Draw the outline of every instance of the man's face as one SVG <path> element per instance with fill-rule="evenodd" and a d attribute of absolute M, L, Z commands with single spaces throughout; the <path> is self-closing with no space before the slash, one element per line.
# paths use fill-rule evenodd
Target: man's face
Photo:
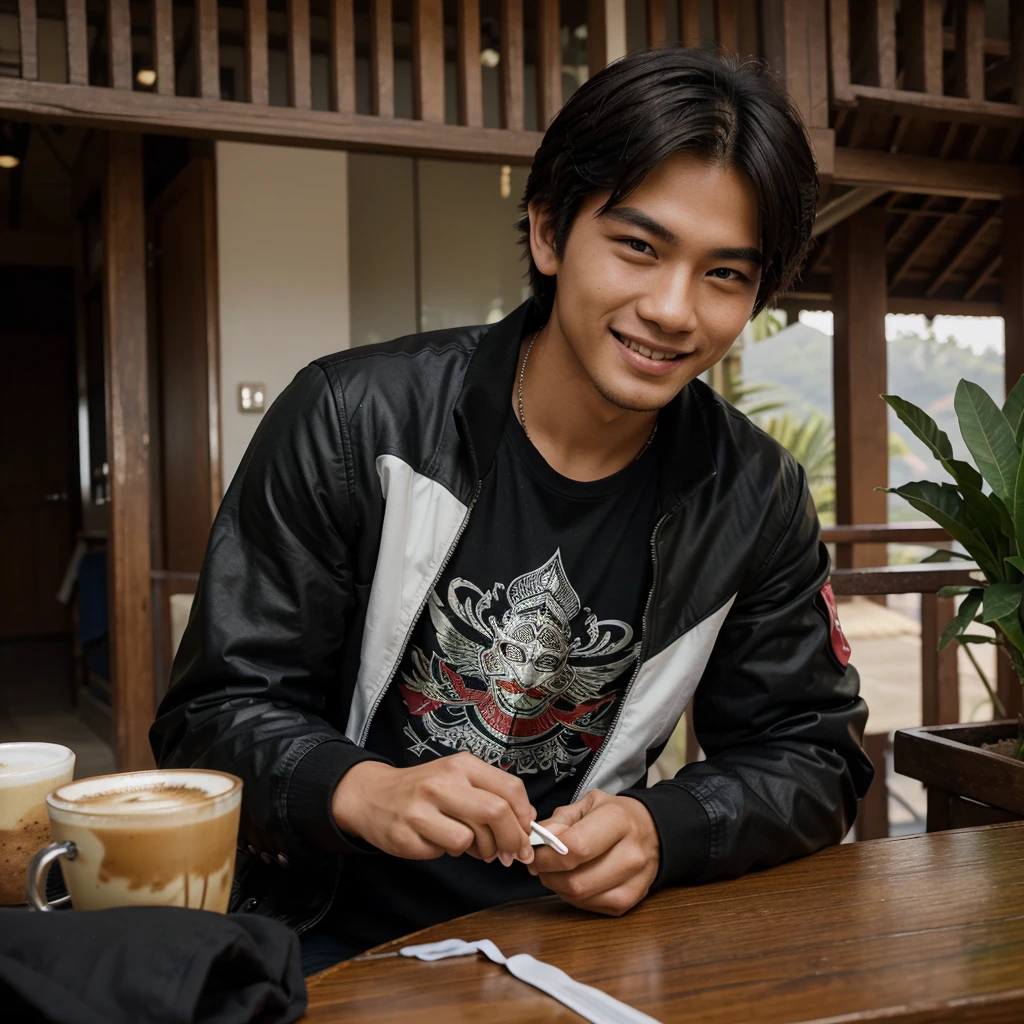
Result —
<path fill-rule="evenodd" d="M 656 167 L 623 203 L 600 216 L 595 215 L 609 194 L 592 195 L 584 202 L 573 224 L 562 259 L 557 258 L 544 230 L 534 233 L 533 255 L 543 273 L 557 274 L 554 316 L 579 365 L 599 394 L 616 408 L 647 412 L 665 407 L 685 385 L 723 357 L 742 330 L 752 311 L 760 279 L 760 232 L 756 194 L 750 181 L 740 170 L 719 168 L 686 153 L 672 156 Z"/>

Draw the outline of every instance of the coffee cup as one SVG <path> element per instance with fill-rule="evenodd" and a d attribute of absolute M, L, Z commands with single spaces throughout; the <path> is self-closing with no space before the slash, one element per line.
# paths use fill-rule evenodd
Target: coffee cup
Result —
<path fill-rule="evenodd" d="M 53 843 L 37 854 L 29 870 L 28 901 L 39 910 L 50 909 L 43 894 L 49 864 L 59 859 L 73 908 L 84 910 L 136 905 L 166 905 L 226 912 L 233 878 L 242 789 L 241 779 L 225 773 L 194 768 L 137 772 L 89 778 L 61 786 L 46 798 Z"/>
<path fill-rule="evenodd" d="M 23 904 L 26 900 L 26 881 L 28 868 L 33 855 L 51 840 L 46 803 L 47 793 L 74 778 L 75 753 L 63 745 L 40 742 L 13 742 L 0 744 L 0 905 Z"/>

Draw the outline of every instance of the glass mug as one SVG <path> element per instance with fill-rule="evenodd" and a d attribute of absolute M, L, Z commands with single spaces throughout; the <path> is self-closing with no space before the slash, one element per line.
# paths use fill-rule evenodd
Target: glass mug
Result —
<path fill-rule="evenodd" d="M 128 773 L 90 778 L 59 787 L 46 798 L 53 843 L 35 855 L 29 870 L 28 900 L 38 910 L 52 909 L 45 901 L 45 881 L 50 865 L 59 858 L 73 907 L 84 910 L 136 905 L 167 905 L 226 912 L 233 879 L 243 781 L 231 774 L 199 769 L 174 769 Z"/>
<path fill-rule="evenodd" d="M 51 840 L 47 816 L 46 796 L 55 788 L 72 780 L 75 766 L 75 754 L 71 749 L 58 744 L 39 742 L 0 743 L 0 905 L 13 905 L 26 903 L 26 878 L 32 856 Z"/>

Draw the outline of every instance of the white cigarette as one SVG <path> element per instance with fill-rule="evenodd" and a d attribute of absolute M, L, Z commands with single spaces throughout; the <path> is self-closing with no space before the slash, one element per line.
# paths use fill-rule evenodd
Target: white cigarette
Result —
<path fill-rule="evenodd" d="M 530 827 L 531 831 L 530 842 L 532 846 L 546 845 L 560 854 L 565 855 L 569 852 L 567 847 L 559 838 L 549 831 L 535 822 L 531 822 Z"/>

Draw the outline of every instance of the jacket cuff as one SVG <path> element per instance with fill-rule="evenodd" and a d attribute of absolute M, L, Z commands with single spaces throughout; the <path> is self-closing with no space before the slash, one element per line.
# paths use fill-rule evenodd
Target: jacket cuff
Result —
<path fill-rule="evenodd" d="M 357 837 L 344 833 L 335 823 L 332 812 L 332 800 L 334 792 L 345 773 L 356 764 L 368 760 L 389 763 L 386 759 L 350 742 L 338 739 L 321 742 L 301 757 L 291 773 L 286 796 L 286 815 L 293 830 L 303 839 L 318 849 L 333 853 L 373 852 L 375 848 Z"/>
<path fill-rule="evenodd" d="M 623 791 L 620 795 L 640 800 L 651 814 L 657 830 L 660 844 L 660 866 L 651 890 L 668 885 L 693 882 L 705 872 L 710 856 L 711 826 L 709 816 L 701 803 L 691 792 L 669 779 L 648 788 L 636 788 Z"/>

